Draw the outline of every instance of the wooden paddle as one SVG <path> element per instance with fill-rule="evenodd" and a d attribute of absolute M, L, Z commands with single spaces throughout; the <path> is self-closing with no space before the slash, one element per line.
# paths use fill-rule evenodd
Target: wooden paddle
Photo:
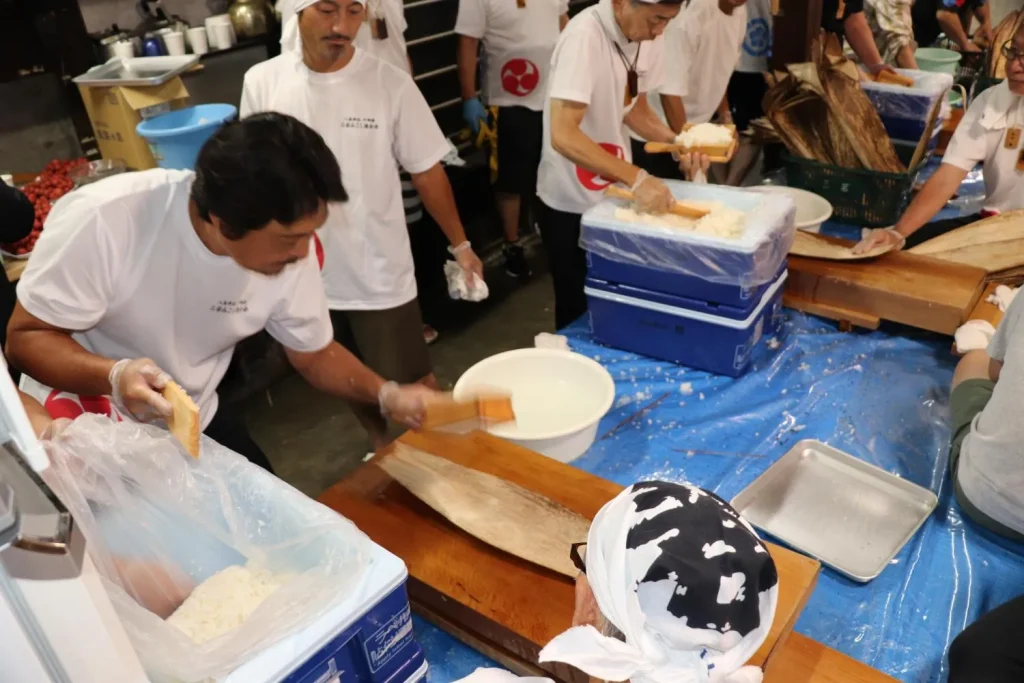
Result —
<path fill-rule="evenodd" d="M 645 151 L 649 153 L 706 154 L 712 163 L 728 163 L 734 155 L 738 147 L 738 136 L 734 123 L 722 126 L 731 129 L 732 135 L 732 140 L 729 145 L 716 146 L 688 147 L 675 143 L 647 142 L 644 147 Z M 684 131 L 692 128 L 694 124 L 685 124 Z"/>
<path fill-rule="evenodd" d="M 692 219 L 698 219 L 702 218 L 710 213 L 710 209 L 702 206 L 687 202 L 680 201 L 676 201 L 668 213 Z M 607 188 L 604 193 L 606 197 L 626 200 L 631 202 L 635 200 L 634 194 L 629 190 L 614 185 Z"/>
<path fill-rule="evenodd" d="M 1024 266 L 1024 210 L 1016 210 L 983 219 L 930 240 L 908 250 L 911 253 L 925 255 L 944 260 L 984 268 L 989 274 Z"/>
<path fill-rule="evenodd" d="M 490 425 L 516 420 L 512 406 L 511 397 L 507 395 L 481 395 L 465 401 L 457 401 L 450 394 L 427 404 L 424 409 L 424 417 L 421 427 L 425 430 L 433 430 L 444 427 L 449 428 L 456 427 L 467 430 L 480 429 Z"/>
<path fill-rule="evenodd" d="M 880 246 L 861 254 L 855 254 L 852 250 L 856 242 L 820 235 L 797 229 L 793 245 L 788 253 L 792 255 L 831 260 L 861 260 L 875 258 L 896 249 L 898 245 L 886 245 Z"/>
<path fill-rule="evenodd" d="M 580 573 L 569 558 L 570 545 L 586 540 L 590 525 L 589 520 L 546 497 L 492 475 L 469 468 L 398 442 L 385 456 L 376 458 L 373 462 L 417 497 L 462 530 L 489 545 L 573 579 Z"/>
<path fill-rule="evenodd" d="M 883 84 L 897 85 L 905 87 L 911 87 L 915 84 L 913 79 L 904 75 L 887 71 L 882 71 L 871 77 L 873 81 Z"/>
<path fill-rule="evenodd" d="M 167 420 L 168 429 L 194 459 L 200 456 L 200 419 L 198 407 L 181 386 L 174 382 L 168 382 L 162 393 L 163 397 L 172 404 L 172 414 Z"/>

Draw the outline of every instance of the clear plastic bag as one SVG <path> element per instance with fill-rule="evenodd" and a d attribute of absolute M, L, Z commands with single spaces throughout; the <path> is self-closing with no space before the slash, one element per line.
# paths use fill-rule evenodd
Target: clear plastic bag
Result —
<path fill-rule="evenodd" d="M 86 536 L 88 552 L 104 578 L 105 587 L 141 661 L 154 681 L 193 682 L 225 675 L 277 641 L 317 619 L 353 590 L 368 569 L 369 540 L 351 523 L 235 453 L 204 437 L 201 458 L 194 460 L 185 456 L 169 433 L 156 427 L 128 422 L 115 423 L 104 417 L 88 414 L 77 419 L 46 445 L 52 465 L 42 476 L 73 515 Z M 244 565 L 249 561 L 288 578 L 241 625 L 201 646 L 141 604 L 175 604 L 213 574 L 232 565 Z"/>

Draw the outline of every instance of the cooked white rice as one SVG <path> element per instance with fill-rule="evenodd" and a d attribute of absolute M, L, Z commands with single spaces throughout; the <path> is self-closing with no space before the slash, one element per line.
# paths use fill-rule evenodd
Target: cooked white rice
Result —
<path fill-rule="evenodd" d="M 166 621 L 178 628 L 197 644 L 202 644 L 226 633 L 242 624 L 260 604 L 283 585 L 285 577 L 273 573 L 250 562 L 246 566 L 232 565 L 218 572 L 196 587 L 180 607 Z"/>

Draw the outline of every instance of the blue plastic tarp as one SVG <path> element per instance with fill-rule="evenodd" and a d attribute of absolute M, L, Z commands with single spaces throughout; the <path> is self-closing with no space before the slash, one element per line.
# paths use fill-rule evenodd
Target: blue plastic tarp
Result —
<path fill-rule="evenodd" d="M 945 680 L 945 654 L 952 639 L 979 615 L 1024 592 L 1024 549 L 997 540 L 964 519 L 951 495 L 948 472 L 948 391 L 956 358 L 950 353 L 951 339 L 894 327 L 876 333 L 840 333 L 832 323 L 788 311 L 780 334 L 759 344 L 751 372 L 736 381 L 596 345 L 581 322 L 567 332 L 574 350 L 600 361 L 616 380 L 617 402 L 602 422 L 597 443 L 574 465 L 623 485 L 650 478 L 693 482 L 730 499 L 801 439 L 815 438 L 936 492 L 941 497 L 937 510 L 879 578 L 867 584 L 856 584 L 825 568 L 796 630 L 907 683 Z M 430 680 L 444 683 L 465 675 L 488 660 L 420 621 L 416 629 L 433 668 Z"/>

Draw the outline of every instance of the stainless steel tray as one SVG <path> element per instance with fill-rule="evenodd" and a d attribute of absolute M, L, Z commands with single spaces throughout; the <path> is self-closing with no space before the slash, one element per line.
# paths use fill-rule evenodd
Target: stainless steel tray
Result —
<path fill-rule="evenodd" d="M 200 61 L 197 55 L 187 55 L 185 56 L 171 56 L 128 58 L 113 58 L 102 64 L 73 79 L 76 84 L 88 86 L 155 86 L 160 85 L 179 75 Z"/>
<path fill-rule="evenodd" d="M 930 491 L 818 441 L 804 439 L 731 501 L 733 507 L 752 524 L 794 548 L 812 556 L 853 580 L 867 582 L 878 576 L 920 527 L 937 505 L 937 496 Z"/>

